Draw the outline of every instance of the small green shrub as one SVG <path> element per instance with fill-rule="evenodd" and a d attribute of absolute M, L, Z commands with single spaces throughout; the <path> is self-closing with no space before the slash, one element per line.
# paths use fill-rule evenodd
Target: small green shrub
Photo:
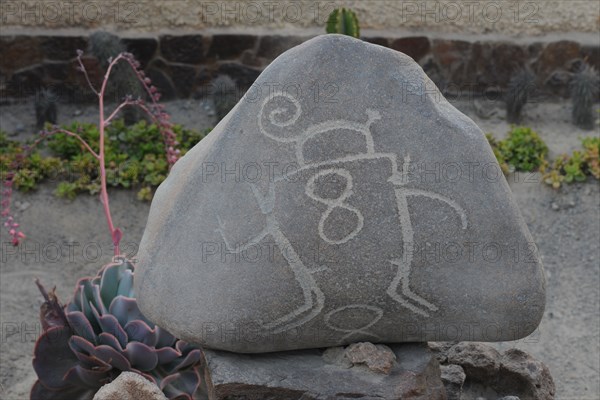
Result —
<path fill-rule="evenodd" d="M 563 154 L 553 162 L 551 166 L 549 162 L 544 161 L 540 168 L 544 182 L 555 189 L 559 189 L 563 183 L 572 183 L 585 181 L 589 175 L 600 180 L 600 162 L 599 158 L 600 138 L 596 137 L 587 137 L 582 139 L 583 151 L 575 150 L 571 156 Z"/>
<path fill-rule="evenodd" d="M 62 173 L 63 167 L 63 161 L 55 157 L 42 157 L 38 152 L 34 152 L 21 162 L 22 167 L 15 173 L 13 181 L 14 187 L 24 192 L 26 192 L 34 189 L 37 183 L 49 177 Z M 18 161 L 20 156 L 23 152 L 23 144 L 17 141 L 10 140 L 4 132 L 0 132 L 0 177 L 3 181 L 7 172 L 13 170 L 12 166 Z"/>
<path fill-rule="evenodd" d="M 600 137 L 587 137 L 582 139 L 582 145 L 584 149 L 584 159 L 588 169 L 589 174 L 595 177 L 596 179 L 600 179 Z"/>
<path fill-rule="evenodd" d="M 114 187 L 131 188 L 140 188 L 138 199 L 147 201 L 152 199 L 152 188 L 157 186 L 167 177 L 169 166 L 165 154 L 164 144 L 158 127 L 143 120 L 131 126 L 126 126 L 122 120 L 115 120 L 106 129 L 107 140 L 105 144 L 107 184 Z M 56 133 L 48 142 L 47 146 L 53 156 L 43 157 L 37 152 L 33 153 L 23 161 L 22 166 L 15 175 L 14 184 L 17 189 L 24 191 L 33 190 L 38 183 L 52 175 L 60 181 L 55 191 L 56 196 L 72 199 L 79 193 L 86 192 L 96 195 L 100 190 L 100 177 L 97 162 L 93 155 L 83 149 L 80 140 L 62 133 Z M 6 135 L 0 132 L 0 171 L 9 171 L 11 166 L 23 151 L 23 146 L 18 142 L 8 139 Z M 209 131 L 195 132 L 176 125 L 172 127 L 179 143 L 182 155 L 204 137 Z M 74 123 L 64 129 L 75 132 L 93 148 L 99 148 L 99 132 L 95 124 Z"/>
<path fill-rule="evenodd" d="M 555 189 L 559 189 L 564 181 L 565 179 L 564 175 L 561 173 L 565 158 L 561 157 L 556 159 L 552 165 L 545 159 L 540 166 L 540 170 L 542 177 L 543 182 L 551 186 Z"/>
<path fill-rule="evenodd" d="M 57 187 L 55 191 L 55 195 L 59 197 L 64 198 L 71 200 L 72 200 L 76 197 L 77 193 L 78 186 L 76 183 L 66 182 L 60 182 Z"/>
<path fill-rule="evenodd" d="M 567 158 L 565 163 L 563 167 L 565 174 L 565 181 L 568 183 L 585 181 L 587 177 L 584 170 L 586 168 L 584 159 L 583 158 L 583 154 L 579 151 L 575 150 L 571 156 Z"/>
<path fill-rule="evenodd" d="M 549 150 L 546 145 L 536 132 L 527 127 L 513 127 L 506 139 L 498 142 L 498 150 L 503 160 L 508 164 L 512 166 L 518 171 L 532 171 L 538 169 Z"/>

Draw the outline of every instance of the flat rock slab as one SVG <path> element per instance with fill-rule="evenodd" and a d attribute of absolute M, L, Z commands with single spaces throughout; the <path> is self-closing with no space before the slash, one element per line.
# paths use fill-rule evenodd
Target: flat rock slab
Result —
<path fill-rule="evenodd" d="M 135 284 L 139 307 L 147 317 L 179 337 L 205 347 L 238 352 L 263 352 L 337 346 L 359 341 L 382 343 L 467 340 L 488 341 L 514 340 L 526 336 L 538 326 L 546 302 L 543 270 L 535 245 L 482 130 L 445 100 L 417 63 L 404 54 L 345 36 L 324 34 L 285 52 L 264 71 L 243 98 L 209 135 L 180 159 L 156 192 L 140 248 Z"/>
<path fill-rule="evenodd" d="M 439 400 L 446 399 L 445 391 L 440 377 L 439 364 L 424 344 L 408 344 L 392 345 L 391 349 L 396 357 L 396 362 L 388 375 L 375 372 L 361 366 L 348 366 L 338 363 L 333 363 L 324 356 L 322 351 L 316 349 L 262 354 L 239 354 L 221 351 L 205 350 L 207 382 L 209 387 L 209 400 L 229 399 L 260 400 L 271 399 L 284 400 L 341 399 L 390 400 L 394 399 L 411 400 Z"/>

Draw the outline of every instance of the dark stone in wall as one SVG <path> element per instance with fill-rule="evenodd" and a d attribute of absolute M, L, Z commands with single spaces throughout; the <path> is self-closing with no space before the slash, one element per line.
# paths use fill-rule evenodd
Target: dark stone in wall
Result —
<path fill-rule="evenodd" d="M 81 59 L 91 83 L 93 84 L 95 88 L 99 88 L 104 76 L 104 70 L 101 68 L 100 63 L 95 57 L 84 55 Z M 73 82 L 74 85 L 79 87 L 83 90 L 90 91 L 88 84 L 83 73 L 79 69 L 79 65 L 78 60 L 74 59 L 70 61 L 69 77 L 69 81 Z"/>
<path fill-rule="evenodd" d="M 44 56 L 39 42 L 39 38 L 27 36 L 1 36 L 0 41 L 0 70 L 5 74 L 10 75 L 16 70 L 37 64 L 43 60 Z"/>
<path fill-rule="evenodd" d="M 437 39 L 433 41 L 433 46 L 432 50 L 434 58 L 444 75 L 448 85 L 461 86 L 465 83 L 465 75 L 471 51 L 471 43 L 464 41 L 454 40 Z"/>
<path fill-rule="evenodd" d="M 240 59 L 239 61 L 243 64 L 255 67 L 259 67 L 263 65 L 261 61 L 255 54 L 252 50 L 246 50 L 240 55 Z"/>
<path fill-rule="evenodd" d="M 484 92 L 495 87 L 506 87 L 512 75 L 520 68 L 524 67 L 527 62 L 527 52 L 523 47 L 507 43 L 476 42 L 471 45 L 471 54 L 467 66 L 465 79 L 467 84 L 476 91 Z"/>
<path fill-rule="evenodd" d="M 121 41 L 126 47 L 128 52 L 132 53 L 135 57 L 140 63 L 142 68 L 145 68 L 155 55 L 158 47 L 158 41 L 154 38 L 122 38 Z"/>
<path fill-rule="evenodd" d="M 64 81 L 68 79 L 69 75 L 70 63 L 67 61 L 56 61 L 52 62 L 48 61 L 43 64 L 42 67 L 44 81 L 50 84 Z"/>
<path fill-rule="evenodd" d="M 544 48 L 544 44 L 539 42 L 534 42 L 536 43 L 529 44 L 527 47 L 528 53 L 528 57 L 531 59 L 537 59 L 542 52 Z"/>
<path fill-rule="evenodd" d="M 200 68 L 197 72 L 195 80 L 193 85 L 195 88 L 199 86 L 205 85 L 210 83 L 212 79 L 211 74 L 205 67 L 200 67 Z"/>
<path fill-rule="evenodd" d="M 166 73 L 158 68 L 150 67 L 146 73 L 146 74 L 152 81 L 154 85 L 158 89 L 161 94 L 161 100 L 169 100 L 177 98 L 176 91 L 173 84 L 170 80 Z"/>
<path fill-rule="evenodd" d="M 68 36 L 50 36 L 41 38 L 41 46 L 45 59 L 50 60 L 66 61 L 73 58 L 77 57 L 77 50 L 85 51 L 87 48 L 87 38 Z"/>
<path fill-rule="evenodd" d="M 446 79 L 445 79 L 439 66 L 429 54 L 423 61 L 422 67 L 424 71 L 431 80 L 437 87 L 441 92 L 445 94 L 448 85 Z"/>
<path fill-rule="evenodd" d="M 41 64 L 40 65 L 24 68 L 15 72 L 8 81 L 8 89 L 9 95 L 19 97 L 29 96 L 35 94 L 42 86 L 42 75 L 43 73 Z"/>
<path fill-rule="evenodd" d="M 533 65 L 536 72 L 541 82 L 547 80 L 554 71 L 558 69 L 568 69 L 567 62 L 580 56 L 580 46 L 578 43 L 570 41 L 561 41 L 550 43 L 545 46 L 538 58 Z"/>
<path fill-rule="evenodd" d="M 149 66 L 145 71 L 147 77 L 151 79 L 152 83 L 158 90 L 161 94 L 161 100 L 168 100 L 177 98 L 177 91 L 173 82 L 170 77 L 170 66 L 165 60 L 158 58 L 153 60 Z"/>
<path fill-rule="evenodd" d="M 222 74 L 230 76 L 234 80 L 236 84 L 240 89 L 247 90 L 254 82 L 261 72 L 261 70 L 253 68 L 243 65 L 235 63 L 225 63 L 220 65 L 217 70 L 217 74 Z"/>
<path fill-rule="evenodd" d="M 207 58 L 215 58 L 221 60 L 226 60 L 238 58 L 244 50 L 253 49 L 255 46 L 257 41 L 257 37 L 253 35 L 248 35 L 242 34 L 238 35 L 234 34 L 218 34 L 213 36 L 210 48 L 208 54 Z"/>
<path fill-rule="evenodd" d="M 590 65 L 595 67 L 598 70 L 600 70 L 600 47 L 588 46 L 583 46 L 580 53 L 580 57 L 584 60 Z"/>
<path fill-rule="evenodd" d="M 265 36 L 260 39 L 259 47 L 257 52 L 257 56 L 272 60 L 287 50 L 305 41 L 308 38 L 304 38 L 293 36 L 286 36 L 274 35 L 272 36 Z"/>
<path fill-rule="evenodd" d="M 491 90 L 503 90 L 516 70 L 524 66 L 530 66 L 536 75 L 538 88 L 545 96 L 569 96 L 568 85 L 570 75 L 585 61 L 600 70 L 600 48 L 596 45 L 582 45 L 572 41 L 559 41 L 547 44 L 539 42 L 523 45 L 506 42 L 473 42 L 445 39 L 430 39 L 425 36 L 396 38 L 374 37 L 364 39 L 372 43 L 387 45 L 412 57 L 420 63 L 434 82 L 448 94 L 453 91 L 464 94 L 466 90 L 482 93 Z M 152 68 L 156 83 L 166 98 L 187 97 L 195 90 L 206 85 L 219 74 L 229 75 L 242 90 L 249 88 L 264 67 L 284 51 L 305 41 L 308 37 L 272 35 L 260 36 L 248 34 L 218 34 L 213 36 L 190 35 L 166 35 L 159 37 L 127 37 L 122 39 L 127 49 L 135 55 L 145 71 Z M 3 95 L 29 95 L 39 87 L 61 88 L 74 99 L 89 99 L 91 93 L 82 73 L 77 70 L 76 49 L 87 49 L 87 37 L 48 35 L 40 36 L 16 35 L 0 35 L 0 81 Z M 92 82 L 98 87 L 104 74 L 93 57 L 84 55 L 84 63 Z"/>
<path fill-rule="evenodd" d="M 196 85 L 199 70 L 205 71 L 205 67 L 186 64 L 181 64 L 169 63 L 160 58 L 153 60 L 147 70 L 152 70 L 154 75 L 147 74 L 152 80 L 152 84 L 156 86 L 161 93 L 163 99 L 180 98 L 188 98 L 193 91 Z M 158 80 L 155 83 L 153 76 L 156 76 Z"/>
<path fill-rule="evenodd" d="M 163 57 L 167 60 L 173 62 L 192 64 L 196 64 L 204 61 L 204 38 L 200 35 L 185 35 L 179 36 L 165 35 L 160 38 L 160 50 Z"/>
<path fill-rule="evenodd" d="M 487 42 L 474 42 L 471 47 L 471 53 L 467 61 L 465 72 L 464 80 L 463 84 L 470 90 L 474 90 L 481 91 L 497 83 L 495 66 L 491 56 L 493 49 L 493 45 Z"/>
<path fill-rule="evenodd" d="M 419 62 L 423 57 L 429 53 L 430 49 L 430 40 L 426 37 L 406 37 L 404 38 L 396 39 L 391 42 L 391 48 L 395 50 L 399 51 L 411 57 L 416 61 Z"/>
<path fill-rule="evenodd" d="M 385 47 L 389 47 L 389 40 L 388 38 L 380 37 L 373 37 L 369 38 L 361 38 L 366 42 Z"/>
<path fill-rule="evenodd" d="M 497 80 L 502 86 L 506 85 L 512 76 L 517 70 L 526 66 L 528 61 L 528 50 L 522 46 L 506 43 L 499 43 L 495 45 L 492 53 L 490 62 L 495 64 Z"/>
<path fill-rule="evenodd" d="M 201 67 L 197 72 L 195 80 L 193 83 L 193 89 L 192 98 L 199 99 L 214 94 L 214 88 L 211 84 L 212 80 L 212 73 L 208 71 L 206 67 Z"/>
<path fill-rule="evenodd" d="M 194 89 L 193 84 L 196 80 L 197 72 L 197 67 L 192 66 L 188 65 L 170 65 L 170 77 L 173 84 L 176 89 L 179 98 L 188 98 Z"/>

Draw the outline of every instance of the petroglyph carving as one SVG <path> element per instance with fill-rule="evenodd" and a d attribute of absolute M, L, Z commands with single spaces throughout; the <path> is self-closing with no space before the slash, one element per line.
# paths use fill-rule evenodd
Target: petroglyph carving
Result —
<path fill-rule="evenodd" d="M 328 312 L 324 317 L 324 322 L 330 329 L 341 332 L 346 333 L 342 338 L 344 341 L 354 335 L 369 336 L 376 340 L 380 340 L 380 337 L 367 331 L 371 327 L 377 323 L 383 317 L 383 310 L 375 306 L 363 304 L 350 304 L 352 305 L 343 306 Z M 355 309 L 368 311 L 374 314 L 372 320 L 362 326 L 351 328 L 343 328 L 332 323 L 331 319 L 336 315 L 348 310 L 355 310 Z"/>
<path fill-rule="evenodd" d="M 310 178 L 305 189 L 306 195 L 316 201 L 327 205 L 327 209 L 321 216 L 318 227 L 320 237 L 326 242 L 330 244 L 341 244 L 347 242 L 358 235 L 364 224 L 364 218 L 361 212 L 356 208 L 349 205 L 344 202 L 348 197 L 352 195 L 352 190 L 353 184 L 352 177 L 349 171 L 339 168 L 332 168 L 318 172 Z M 344 209 L 349 211 L 357 217 L 357 222 L 354 229 L 344 237 L 338 240 L 330 239 L 324 231 L 324 225 L 331 213 L 336 208 Z M 345 180 L 346 186 L 343 191 L 337 198 L 325 198 L 315 193 L 315 187 L 319 178 L 332 174 L 336 174 Z"/>
<path fill-rule="evenodd" d="M 303 130 L 292 129 L 302 115 L 302 108 L 298 99 L 288 93 L 281 93 L 265 98 L 258 116 L 258 126 L 261 133 L 271 139 L 284 144 L 293 146 L 299 169 L 293 173 L 308 171 L 312 173 L 304 189 L 305 195 L 326 207 L 319 220 L 317 233 L 322 240 L 331 245 L 341 245 L 359 238 L 364 225 L 363 212 L 348 202 L 353 195 L 354 178 L 349 170 L 340 166 L 344 163 L 381 159 L 389 161 L 391 177 L 387 180 L 393 187 L 396 200 L 396 212 L 400 221 L 404 249 L 402 258 L 388 260 L 397 270 L 386 291 L 388 296 L 408 310 L 424 317 L 429 317 L 431 312 L 437 312 L 439 307 L 411 289 L 410 281 L 414 232 L 408 206 L 408 198 L 416 196 L 422 196 L 445 204 L 459 216 L 462 230 L 467 229 L 468 221 L 464 209 L 453 200 L 436 193 L 408 187 L 409 179 L 410 155 L 404 158 L 402 167 L 398 168 L 398 156 L 393 153 L 377 152 L 371 129 L 372 124 L 382 118 L 378 110 L 366 109 L 367 120 L 363 123 L 342 119 L 330 120 L 315 124 Z M 229 251 L 240 252 L 270 236 L 280 248 L 288 249 L 284 256 L 303 292 L 303 305 L 274 321 L 262 324 L 264 328 L 274 333 L 280 333 L 300 326 L 318 316 L 325 307 L 326 297 L 312 274 L 324 269 L 311 269 L 304 264 L 281 229 L 273 211 L 276 200 L 275 186 L 284 179 L 290 179 L 289 175 L 270 182 L 267 193 L 263 195 L 255 185 L 251 185 L 252 191 L 265 220 L 265 226 L 263 230 L 243 244 L 235 246 L 227 240 L 223 223 L 219 217 L 219 232 Z M 365 140 L 366 152 L 317 162 L 307 162 L 304 153 L 304 145 L 309 139 L 334 130 L 345 130 L 360 134 Z M 323 317 L 326 325 L 331 329 L 345 334 L 343 340 L 355 335 L 378 337 L 367 331 L 383 317 L 383 311 L 375 305 L 363 304 L 350 304 L 328 311 Z M 353 229 L 342 238 L 331 238 L 325 231 L 325 225 L 335 209 L 342 209 L 351 213 L 356 219 Z M 366 310 L 374 314 L 372 321 L 357 327 L 340 327 L 331 321 L 336 314 L 354 309 Z M 326 196 L 318 192 L 319 180 L 332 174 L 346 185 L 334 196 Z"/>

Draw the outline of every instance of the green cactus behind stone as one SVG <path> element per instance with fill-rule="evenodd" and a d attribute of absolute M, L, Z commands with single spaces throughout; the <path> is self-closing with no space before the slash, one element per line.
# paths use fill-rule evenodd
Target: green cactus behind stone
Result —
<path fill-rule="evenodd" d="M 593 129 L 594 125 L 595 117 L 593 109 L 593 105 L 598 96 L 600 79 L 595 68 L 584 63 L 581 68 L 573 75 L 570 83 L 570 87 L 572 106 L 572 120 L 575 125 L 583 129 Z"/>
<path fill-rule="evenodd" d="M 509 81 L 505 97 L 506 109 L 506 118 L 509 123 L 517 124 L 521 122 L 522 112 L 525 105 L 532 96 L 535 85 L 535 74 L 527 68 L 521 68 L 515 72 Z"/>
<path fill-rule="evenodd" d="M 326 26 L 326 32 L 331 34 L 334 33 L 346 35 L 358 38 L 360 35 L 359 21 L 356 15 L 352 10 L 343 8 L 336 9 L 329 15 Z"/>

